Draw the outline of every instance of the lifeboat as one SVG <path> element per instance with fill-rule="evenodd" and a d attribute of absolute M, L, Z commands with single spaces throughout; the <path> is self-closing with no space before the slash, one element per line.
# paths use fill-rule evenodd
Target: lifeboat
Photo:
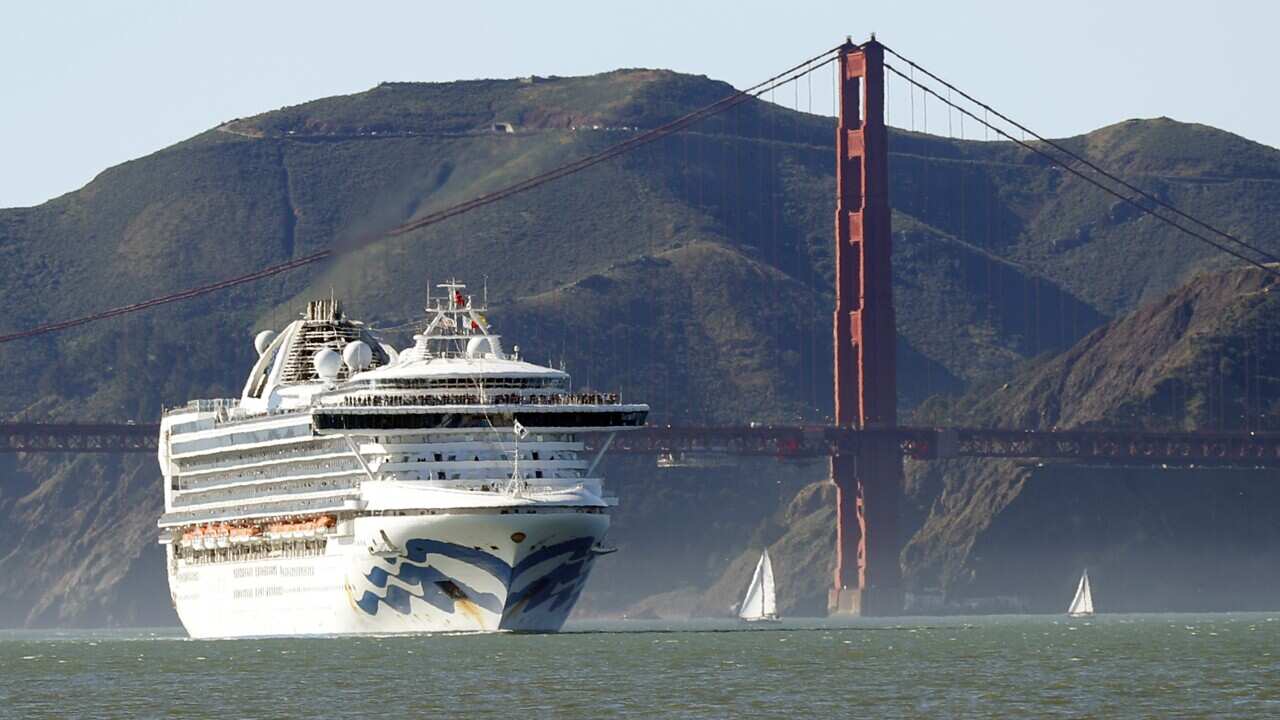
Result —
<path fill-rule="evenodd" d="M 332 528 L 336 526 L 336 517 L 329 515 L 325 515 L 316 519 L 316 527 L 314 533 L 316 537 L 325 537 Z"/>
<path fill-rule="evenodd" d="M 325 515 L 313 518 L 269 523 L 263 528 L 254 527 L 245 529 L 250 533 L 249 540 L 260 538 L 268 540 L 307 539 L 323 537 L 337 524 L 336 516 Z"/>
<path fill-rule="evenodd" d="M 215 526 L 215 537 L 216 547 L 222 549 L 229 547 L 230 543 L 230 529 L 227 524 L 223 523 Z"/>
<path fill-rule="evenodd" d="M 212 549 L 213 539 L 207 526 L 199 526 L 194 530 L 195 536 L 193 543 L 193 547 L 198 550 Z"/>
<path fill-rule="evenodd" d="M 178 541 L 182 546 L 195 550 L 210 550 L 257 542 L 264 538 L 263 528 L 257 525 L 234 525 L 226 523 L 210 524 L 192 526 L 183 532 Z M 271 533 L 267 532 L 267 538 L 271 537 Z"/>
<path fill-rule="evenodd" d="M 256 526 L 239 526 L 231 528 L 229 540 L 233 544 L 242 544 L 254 542 L 260 534 L 260 529 Z"/>

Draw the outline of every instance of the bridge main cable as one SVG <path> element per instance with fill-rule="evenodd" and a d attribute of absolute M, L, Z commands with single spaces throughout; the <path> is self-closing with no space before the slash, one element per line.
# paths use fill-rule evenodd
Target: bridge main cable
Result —
<path fill-rule="evenodd" d="M 1079 178 L 1136 208 L 1140 211 L 1220 251 L 1243 261 L 1276 277 L 1280 277 L 1280 271 L 1260 261 L 1243 254 L 1142 204 L 1132 197 L 1109 186 L 1041 148 L 1017 137 L 964 107 L 886 62 L 884 68 L 951 108 L 1010 141 L 1046 159 Z M 1273 262 L 1280 262 L 1279 258 L 1264 250 L 1244 242 L 1164 202 L 1157 200 L 1160 205 L 1169 207 L 1179 215 L 1226 237 L 1236 244 L 1254 252 Z M 961 91 L 955 90 L 962 96 L 1055 148 L 1061 149 L 1060 145 L 1043 139 L 1039 134 L 1035 133 Z M 1065 151 L 1071 157 L 1079 160 L 1104 176 L 1146 197 L 1152 196 L 1073 153 Z M 905 61 L 933 78 L 937 77 L 909 60 Z M 950 89 L 955 88 L 944 81 L 938 81 Z M 903 57 L 895 53 L 889 51 L 897 57 Z"/>
<path fill-rule="evenodd" d="M 592 154 L 532 177 L 406 222 L 381 233 L 364 236 L 349 242 L 239 276 L 71 319 L 55 322 L 0 336 L 0 344 L 60 331 L 102 320 L 140 312 L 162 305 L 186 300 L 242 285 L 326 260 L 357 249 L 383 238 L 400 236 L 497 202 L 589 168 L 665 137 L 805 76 L 835 61 L 839 45 L 793 66 L 763 81 L 652 129 Z"/>
<path fill-rule="evenodd" d="M 1139 195 L 1145 199 L 1178 215 L 1236 244 L 1259 254 L 1271 262 L 1280 263 L 1280 257 L 1264 249 L 1253 245 L 1225 231 L 1178 208 L 1174 205 L 1127 181 L 1059 143 L 1045 137 L 964 91 L 908 58 L 882 43 L 885 51 L 905 62 L 928 77 L 993 115 L 1114 182 Z M 984 121 L 986 127 L 993 127 Z M 914 80 L 908 80 L 914 84 Z"/>

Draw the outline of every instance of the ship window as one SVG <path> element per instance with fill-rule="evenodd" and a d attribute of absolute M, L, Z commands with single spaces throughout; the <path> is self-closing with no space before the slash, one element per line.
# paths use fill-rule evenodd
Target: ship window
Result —
<path fill-rule="evenodd" d="M 437 475 L 437 479 L 442 480 L 446 479 L 446 473 L 443 471 L 438 471 Z"/>
<path fill-rule="evenodd" d="M 440 453 L 434 453 L 434 460 L 438 462 L 442 461 L 442 454 Z"/>
<path fill-rule="evenodd" d="M 535 472 L 535 478 L 543 478 L 543 471 L 539 470 Z"/>
<path fill-rule="evenodd" d="M 539 460 L 539 452 L 534 450 L 531 454 L 531 459 L 534 460 Z"/>

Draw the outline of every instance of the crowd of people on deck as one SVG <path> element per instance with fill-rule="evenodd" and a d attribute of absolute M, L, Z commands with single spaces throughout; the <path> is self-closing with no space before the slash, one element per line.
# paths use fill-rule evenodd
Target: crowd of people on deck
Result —
<path fill-rule="evenodd" d="M 364 395 L 344 398 L 343 405 L 349 407 L 445 406 L 456 405 L 600 405 L 617 404 L 621 401 L 618 393 L 604 393 L 591 392 L 570 394 L 538 394 L 524 395 L 517 393 L 507 393 L 487 395 L 443 395 L 439 394 L 425 395 Z"/>

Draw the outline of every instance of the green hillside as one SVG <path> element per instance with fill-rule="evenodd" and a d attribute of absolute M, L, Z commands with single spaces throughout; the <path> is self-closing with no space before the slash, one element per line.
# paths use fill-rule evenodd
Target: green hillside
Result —
<path fill-rule="evenodd" d="M 253 354 L 250 339 L 257 329 L 283 326 L 310 297 L 339 294 L 353 312 L 404 345 L 428 284 L 452 275 L 489 289 L 495 323 L 530 359 L 563 361 L 578 382 L 652 402 L 655 422 L 821 421 L 829 415 L 833 121 L 755 101 L 617 160 L 439 225 L 364 247 L 331 263 L 141 315 L 0 347 L 0 415 L 39 419 L 153 419 L 162 407 L 196 397 L 237 395 Z M 730 93 L 725 83 L 659 70 L 621 70 L 594 76 L 429 84 L 399 83 L 239 119 L 147 156 L 106 170 L 85 187 L 33 208 L 0 210 L 0 333 L 209 282 L 357 239 L 605 147 Z M 1031 358 L 1065 349 L 1104 322 L 1225 261 L 1007 144 L 956 140 L 895 131 L 890 140 L 903 407 L 1011 373 Z M 0 597 L 0 624 L 121 622 L 144 616 L 155 593 L 154 546 L 142 542 L 158 507 L 157 473 L 144 458 L 49 457 L 0 459 Z M 1210 128 L 1160 120 L 1127 122 L 1068 142 L 1156 193 L 1250 238 L 1272 237 L 1280 199 L 1275 189 L 1280 153 Z M 728 535 L 700 547 L 702 574 L 676 573 L 664 585 L 624 585 L 628 598 L 713 584 L 722 569 Z M 664 529 L 661 510 L 630 500 L 619 511 L 618 524 Z M 743 546 L 788 500 L 738 522 Z M 617 578 L 647 562 L 643 547 L 619 555 Z M 94 523 L 76 508 L 119 507 L 115 521 Z M 153 584 L 122 582 L 136 571 Z"/>
<path fill-rule="evenodd" d="M 1280 472 L 1250 470 L 1114 468 L 998 461 L 956 460 L 911 466 L 909 486 L 914 502 L 927 513 L 902 558 L 915 589 L 944 591 L 951 598 L 1021 596 L 1036 610 L 1064 606 L 1082 567 L 1087 566 L 1097 585 L 1110 584 L 1110 610 L 1190 610 L 1273 607 L 1280 598 L 1280 582 L 1270 570 L 1280 558 L 1280 532 L 1270 519 L 1280 500 Z M 1065 353 L 1032 365 L 1002 385 L 978 388 L 952 401 L 932 400 L 919 414 L 935 422 L 987 427 L 1205 429 L 1272 431 L 1280 430 L 1280 280 L 1258 269 L 1207 274 L 1087 336 Z"/>

